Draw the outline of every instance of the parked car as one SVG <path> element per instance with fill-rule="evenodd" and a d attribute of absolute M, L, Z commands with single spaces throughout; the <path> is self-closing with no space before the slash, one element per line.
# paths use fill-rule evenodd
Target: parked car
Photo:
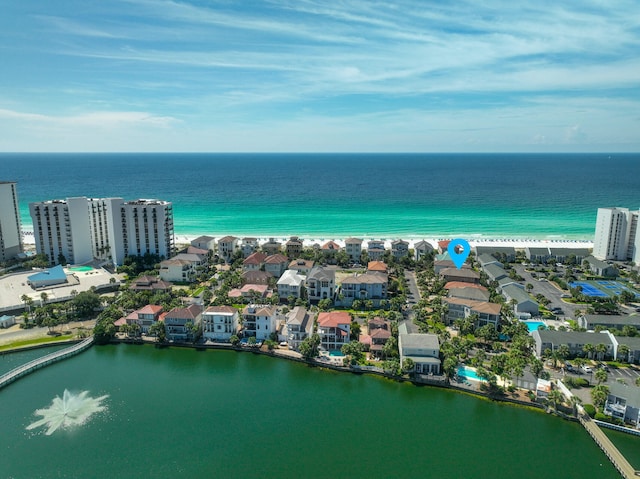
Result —
<path fill-rule="evenodd" d="M 590 366 L 586 365 L 582 365 L 581 368 L 585 373 L 592 373 L 593 371 L 593 370 Z"/>
<path fill-rule="evenodd" d="M 565 362 L 565 370 L 568 372 L 576 372 L 576 370 L 569 362 Z"/>
<path fill-rule="evenodd" d="M 610 370 L 608 366 L 604 363 L 598 363 L 597 368 L 601 369 L 607 372 L 611 371 Z"/>

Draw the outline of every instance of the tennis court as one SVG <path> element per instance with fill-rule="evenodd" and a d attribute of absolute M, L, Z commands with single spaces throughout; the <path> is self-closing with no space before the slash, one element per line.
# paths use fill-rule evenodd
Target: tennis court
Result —
<path fill-rule="evenodd" d="M 568 285 L 573 288 L 581 287 L 582 292 L 585 296 L 596 297 L 609 297 L 610 295 L 600 290 L 596 286 L 586 282 L 582 281 L 573 282 Z"/>
<path fill-rule="evenodd" d="M 608 280 L 596 280 L 595 282 L 598 286 L 598 288 L 603 288 L 603 290 L 607 292 L 611 292 L 619 296 L 623 291 L 628 291 L 638 296 L 638 294 L 630 288 L 620 282 Z"/>
<path fill-rule="evenodd" d="M 581 281 L 570 283 L 570 287 L 575 288 L 579 286 L 582 288 L 582 292 L 585 296 L 596 297 L 603 297 L 601 298 L 610 297 L 615 295 L 619 295 L 624 291 L 628 291 L 636 295 L 636 297 L 640 297 L 639 294 L 623 284 L 617 281 L 605 280 L 597 280 L 593 281 Z"/>

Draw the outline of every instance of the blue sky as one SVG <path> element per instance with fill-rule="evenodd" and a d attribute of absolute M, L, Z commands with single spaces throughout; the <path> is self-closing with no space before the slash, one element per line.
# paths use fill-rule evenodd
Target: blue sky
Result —
<path fill-rule="evenodd" d="M 640 151 L 640 3 L 636 1 L 597 0 L 516 2 L 505 0 L 428 2 L 424 1 L 306 0 L 275 1 L 187 0 L 0 0 L 0 151 L 361 151 L 400 152 L 481 151 Z"/>

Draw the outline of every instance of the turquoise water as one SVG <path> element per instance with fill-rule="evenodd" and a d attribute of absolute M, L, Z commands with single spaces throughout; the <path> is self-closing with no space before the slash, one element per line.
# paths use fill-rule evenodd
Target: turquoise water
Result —
<path fill-rule="evenodd" d="M 82 354 L 37 371 L 2 390 L 0 449 L 5 459 L 0 461 L 0 477 L 29 478 L 210 478 L 323 478 L 337 476 L 353 478 L 384 477 L 492 478 L 540 478 L 541 457 L 547 471 L 562 471 L 562 478 L 618 478 L 616 471 L 580 426 L 539 412 L 483 400 L 442 389 L 415 386 L 365 375 L 339 373 L 262 355 L 229 351 L 197 351 L 189 349 L 160 349 L 149 346 L 120 345 L 92 348 Z M 108 394 L 106 412 L 98 414 L 82 426 L 45 436 L 42 432 L 24 430 L 35 419 L 34 411 L 50 404 L 66 388 L 75 393 L 86 390 L 94 397 Z M 550 453 L 550 448 L 560 448 L 568 453 Z"/>
<path fill-rule="evenodd" d="M 329 351 L 329 353 L 330 356 L 338 357 L 342 357 L 345 355 L 339 350 L 333 350 Z"/>
<path fill-rule="evenodd" d="M 465 366 L 459 366 L 457 370 L 457 372 L 458 376 L 459 376 L 478 381 L 486 381 L 477 375 L 475 370 L 472 369 Z"/>
<path fill-rule="evenodd" d="M 28 202 L 76 196 L 121 196 L 127 199 L 159 197 L 173 202 L 176 234 L 225 234 L 285 237 L 292 234 L 316 238 L 346 237 L 352 235 L 382 238 L 436 238 L 445 236 L 484 237 L 515 237 L 592 239 L 597 208 L 603 206 L 638 207 L 637 180 L 640 176 L 640 155 L 565 154 L 156 154 L 0 154 L 1 179 L 17 180 L 21 214 L 24 226 L 31 227 Z M 603 160 L 610 171 L 625 172 L 618 175 L 601 175 Z"/>
<path fill-rule="evenodd" d="M 544 326 L 546 329 L 546 326 L 544 322 L 538 321 L 522 321 L 527 327 L 527 328 L 529 332 L 530 333 L 539 329 L 540 326 Z"/>
<path fill-rule="evenodd" d="M 0 355 L 0 375 L 4 374 L 28 362 L 65 348 L 70 346 L 67 344 L 62 345 L 51 346 L 26 350 L 15 352 L 5 352 Z"/>

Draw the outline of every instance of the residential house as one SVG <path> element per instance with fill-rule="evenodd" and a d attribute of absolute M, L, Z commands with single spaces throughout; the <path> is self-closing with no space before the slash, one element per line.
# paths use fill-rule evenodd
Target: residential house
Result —
<path fill-rule="evenodd" d="M 589 256 L 590 252 L 589 248 L 581 248 L 559 247 L 550 247 L 549 250 L 551 257 L 556 261 L 560 263 L 567 263 L 571 261 L 572 263 L 577 265 L 581 265 L 584 259 Z"/>
<path fill-rule="evenodd" d="M 457 269 L 459 268 L 445 268 L 440 271 L 439 274 L 441 278 L 448 282 L 453 281 L 472 283 L 478 284 L 480 281 L 480 275 L 475 271 L 471 269 L 465 268 Z"/>
<path fill-rule="evenodd" d="M 345 251 L 351 262 L 358 263 L 360 262 L 362 251 L 362 244 L 363 240 L 358 238 L 352 238 L 354 237 L 345 239 Z"/>
<path fill-rule="evenodd" d="M 243 271 L 257 271 L 262 269 L 265 259 L 269 256 L 265 253 L 261 252 L 255 252 L 246 257 L 243 261 Z"/>
<path fill-rule="evenodd" d="M 637 336 L 633 337 L 629 337 L 613 336 L 617 344 L 616 349 L 617 352 L 616 359 L 621 360 L 625 360 L 631 363 L 637 364 L 640 363 L 640 337 Z M 622 357 L 620 353 L 620 346 L 627 346 L 629 350 L 627 357 Z"/>
<path fill-rule="evenodd" d="M 504 264 L 499 261 L 493 256 L 489 254 L 485 253 L 483 253 L 477 257 L 477 260 L 480 264 L 482 268 L 490 264 L 495 264 L 502 268 L 504 267 Z"/>
<path fill-rule="evenodd" d="M 264 269 L 276 278 L 279 278 L 287 269 L 289 263 L 289 259 L 285 256 L 281 254 L 275 254 L 267 257 L 264 261 Z"/>
<path fill-rule="evenodd" d="M 297 271 L 298 273 L 306 276 L 315 264 L 313 260 L 306 260 L 299 258 L 294 260 L 289 263 L 288 269 Z"/>
<path fill-rule="evenodd" d="M 583 260 L 587 262 L 590 271 L 599 276 L 608 277 L 614 278 L 617 277 L 619 272 L 615 266 L 604 261 L 599 260 L 592 256 L 588 256 Z"/>
<path fill-rule="evenodd" d="M 479 257 L 484 254 L 488 254 L 498 259 L 502 262 L 514 262 L 516 259 L 516 252 L 514 247 L 506 246 L 489 246 L 484 245 L 480 246 L 477 246 L 474 248 L 476 253 L 476 257 Z"/>
<path fill-rule="evenodd" d="M 450 244 L 451 240 L 441 240 L 437 242 L 438 248 L 438 252 L 441 254 L 443 254 L 447 252 L 448 250 L 448 245 Z"/>
<path fill-rule="evenodd" d="M 367 265 L 367 272 L 372 273 L 377 273 L 387 275 L 388 273 L 388 269 L 387 264 L 382 261 L 369 261 Z"/>
<path fill-rule="evenodd" d="M 467 318 L 473 315 L 477 315 L 477 319 L 475 323 L 475 327 L 481 327 L 489 324 L 493 326 L 497 329 L 500 323 L 501 313 L 501 305 L 496 303 L 451 297 L 443 298 L 443 301 L 448 307 L 446 318 L 447 325 L 453 323 L 455 320 Z"/>
<path fill-rule="evenodd" d="M 276 332 L 276 308 L 270 305 L 250 304 L 245 307 L 242 312 L 243 337 L 254 337 L 259 341 L 263 341 L 269 339 L 270 335 Z"/>
<path fill-rule="evenodd" d="M 524 291 L 525 289 L 525 285 L 507 276 L 498 280 L 498 284 L 497 289 L 500 293 L 504 294 L 504 288 L 508 286 L 513 286 Z"/>
<path fill-rule="evenodd" d="M 124 322 L 128 324 L 137 324 L 140 328 L 142 334 L 148 334 L 150 327 L 158 321 L 163 310 L 162 306 L 158 305 L 147 305 L 131 313 L 124 318 Z"/>
<path fill-rule="evenodd" d="M 403 258 L 409 256 L 409 243 L 403 240 L 399 239 L 400 240 L 395 240 L 391 242 L 391 254 L 397 261 Z"/>
<path fill-rule="evenodd" d="M 378 240 L 370 240 L 368 242 L 367 251 L 369 260 L 383 260 L 385 253 L 385 245 L 384 241 Z"/>
<path fill-rule="evenodd" d="M 512 284 L 502 288 L 502 292 L 508 304 L 513 304 L 514 313 L 517 317 L 536 316 L 539 314 L 539 305 L 524 289 Z"/>
<path fill-rule="evenodd" d="M 267 253 L 269 255 L 273 255 L 279 253 L 281 253 L 282 248 L 282 244 L 274 239 L 275 238 L 269 238 L 268 242 L 263 243 L 261 247 L 263 252 Z"/>
<path fill-rule="evenodd" d="M 179 282 L 191 282 L 195 281 L 197 275 L 196 266 L 194 263 L 185 259 L 171 259 L 167 260 L 161 261 L 159 274 L 161 279 L 164 281 Z"/>
<path fill-rule="evenodd" d="M 490 297 L 490 294 L 487 288 L 479 284 L 455 281 L 452 281 L 445 284 L 444 288 L 448 291 L 448 296 L 466 299 L 472 299 L 480 301 L 488 301 Z"/>
<path fill-rule="evenodd" d="M 255 302 L 261 299 L 267 298 L 269 295 L 269 289 L 268 285 L 264 284 L 252 284 L 248 283 L 238 288 L 234 288 L 228 291 L 228 297 L 232 299 L 241 298 L 245 301 Z"/>
<path fill-rule="evenodd" d="M 599 326 L 606 329 L 616 329 L 620 330 L 625 326 L 632 326 L 640 330 L 640 315 L 597 315 L 581 315 L 578 319 L 578 323 L 579 327 L 589 330 L 592 330 Z"/>
<path fill-rule="evenodd" d="M 207 340 L 219 342 L 228 342 L 232 336 L 237 334 L 239 323 L 239 314 L 237 310 L 230 306 L 211 306 L 206 309 L 201 316 L 203 337 Z"/>
<path fill-rule="evenodd" d="M 306 276 L 301 275 L 295 270 L 287 269 L 277 282 L 278 294 L 281 301 L 286 301 L 290 297 L 298 299 L 303 297 L 303 293 Z"/>
<path fill-rule="evenodd" d="M 259 244 L 257 238 L 251 237 L 245 237 L 241 240 L 240 249 L 244 258 L 246 258 L 259 249 Z"/>
<path fill-rule="evenodd" d="M 414 244 L 414 253 L 416 261 L 418 261 L 424 257 L 430 254 L 434 251 L 434 247 L 428 242 L 424 240 L 422 240 Z"/>
<path fill-rule="evenodd" d="M 335 270 L 318 266 L 314 266 L 307 276 L 307 292 L 309 300 L 316 303 L 321 300 L 326 299 L 334 300 L 335 288 Z"/>
<path fill-rule="evenodd" d="M 194 325 L 200 327 L 202 312 L 202 307 L 196 304 L 192 304 L 186 307 L 175 308 L 164 314 L 165 333 L 168 339 L 174 341 L 185 341 L 193 337 L 193 332 L 189 329 L 189 325 Z"/>
<path fill-rule="evenodd" d="M 271 273 L 264 271 L 247 271 L 242 274 L 242 280 L 244 284 L 258 284 L 269 285 L 272 280 L 273 280 L 275 284 L 275 278 Z"/>
<path fill-rule="evenodd" d="M 388 296 L 387 293 L 387 287 L 388 279 L 386 275 L 377 273 L 367 273 L 361 274 L 355 274 L 343 279 L 340 289 L 340 293 L 344 299 L 341 300 L 341 304 L 351 306 L 354 300 L 372 300 L 375 307 L 379 306 L 381 300 L 386 300 Z"/>
<path fill-rule="evenodd" d="M 525 247 L 525 254 L 528 260 L 533 263 L 545 263 L 551 258 L 551 254 L 548 247 Z"/>
<path fill-rule="evenodd" d="M 455 269 L 456 267 L 453 261 L 448 256 L 448 259 L 436 259 L 434 262 L 434 271 L 437 276 L 441 271 L 447 269 Z M 464 264 L 461 269 L 471 269 L 470 265 Z"/>
<path fill-rule="evenodd" d="M 607 350 L 600 359 L 613 359 L 616 352 L 614 345 L 615 338 L 607 331 L 599 333 L 587 332 L 565 331 L 559 331 L 544 329 L 534 330 L 531 334 L 535 342 L 535 354 L 541 358 L 547 348 L 551 351 L 555 351 L 562 345 L 566 345 L 569 349 L 570 356 L 585 356 L 584 348 L 585 344 L 590 344 L 597 347 L 597 345 L 602 344 L 606 346 Z"/>
<path fill-rule="evenodd" d="M 385 345 L 391 336 L 391 329 L 389 321 L 378 317 L 371 318 L 368 323 L 368 334 L 371 339 L 370 351 L 374 356 L 379 358 L 383 356 L 382 352 Z"/>
<path fill-rule="evenodd" d="M 341 311 L 334 311 L 330 312 L 320 312 L 317 319 L 318 325 L 318 333 L 321 339 L 321 346 L 326 350 L 332 351 L 341 349 L 343 345 L 350 342 L 351 324 L 351 317 L 347 312 Z"/>
<path fill-rule="evenodd" d="M 302 253 L 303 249 L 303 243 L 301 239 L 296 236 L 292 236 L 285 244 L 286 256 L 291 259 L 295 259 L 299 257 Z"/>
<path fill-rule="evenodd" d="M 490 282 L 499 280 L 509 276 L 507 272 L 501 267 L 498 264 L 492 263 L 482 267 Z"/>
<path fill-rule="evenodd" d="M 211 251 L 215 251 L 216 245 L 215 237 L 203 235 L 205 236 L 200 236 L 196 238 L 190 242 L 191 245 L 200 249 Z"/>
<path fill-rule="evenodd" d="M 298 350 L 302 342 L 313 333 L 314 320 L 305 307 L 295 306 L 286 316 L 286 340 L 289 347 L 294 350 Z"/>
<path fill-rule="evenodd" d="M 401 366 L 403 368 L 407 359 L 411 359 L 414 364 L 413 372 L 427 375 L 431 374 L 440 375 L 441 362 L 439 358 L 439 343 L 438 336 L 433 334 L 410 333 L 400 332 L 398 340 L 398 345 L 400 354 Z"/>
<path fill-rule="evenodd" d="M 129 288 L 134 291 L 158 291 L 167 292 L 171 290 L 172 284 L 168 282 L 164 281 L 157 277 L 153 276 L 145 275 L 133 280 Z"/>
<path fill-rule="evenodd" d="M 336 264 L 336 256 L 338 252 L 342 249 L 340 245 L 335 242 L 331 240 L 322 245 L 321 250 L 324 257 L 328 264 Z"/>
<path fill-rule="evenodd" d="M 192 246 L 191 245 L 187 247 L 186 254 L 190 254 L 188 255 L 194 254 L 199 256 L 204 259 L 208 259 L 208 258 L 210 251 Z"/>
<path fill-rule="evenodd" d="M 640 388 L 635 386 L 624 383 L 613 382 L 609 384 L 609 392 L 604 407 L 604 413 L 615 418 L 630 424 L 640 430 Z"/>
<path fill-rule="evenodd" d="M 218 240 L 218 256 L 223 259 L 227 262 L 230 262 L 236 251 L 239 247 L 239 238 L 232 236 L 226 236 Z"/>

